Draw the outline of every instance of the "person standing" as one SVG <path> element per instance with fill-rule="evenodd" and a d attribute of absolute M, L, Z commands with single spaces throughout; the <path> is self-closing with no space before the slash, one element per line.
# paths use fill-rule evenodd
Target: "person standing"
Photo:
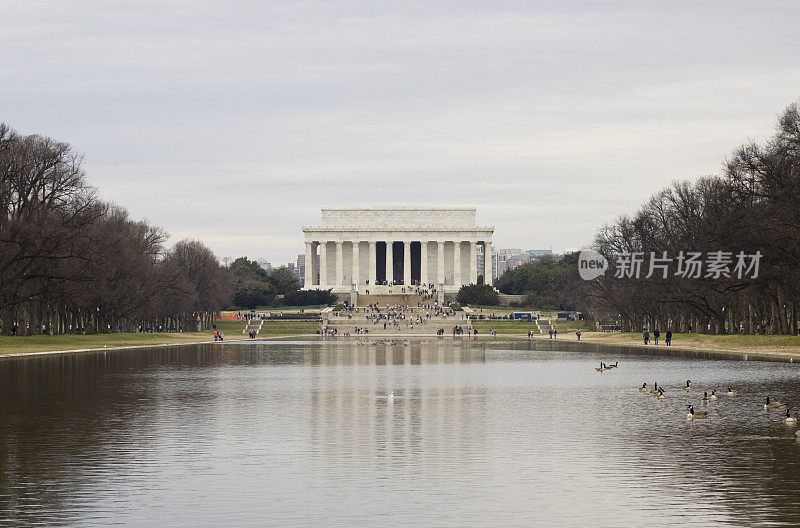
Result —
<path fill-rule="evenodd" d="M 655 329 L 653 333 L 654 340 L 654 344 L 657 345 L 658 345 L 658 341 L 660 336 L 660 331 L 657 329 Z"/>
<path fill-rule="evenodd" d="M 576 332 L 577 340 L 580 341 L 581 339 L 581 331 L 579 328 Z"/>
<path fill-rule="evenodd" d="M 666 346 L 671 346 L 672 332 L 670 329 L 668 329 L 665 334 L 665 342 Z"/>

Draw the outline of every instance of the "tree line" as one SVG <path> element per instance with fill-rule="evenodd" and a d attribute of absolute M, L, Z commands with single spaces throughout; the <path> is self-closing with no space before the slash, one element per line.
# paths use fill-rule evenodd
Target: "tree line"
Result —
<path fill-rule="evenodd" d="M 196 240 L 183 240 L 170 247 L 165 246 L 167 235 L 162 229 L 143 221 L 132 220 L 125 209 L 99 199 L 94 188 L 88 184 L 83 166 L 83 158 L 66 143 L 37 135 L 22 135 L 5 124 L 0 124 L 0 333 L 94 333 L 124 330 L 158 330 L 195 331 L 210 327 L 214 313 L 230 304 L 232 288 L 230 276 L 207 247 Z"/>
<path fill-rule="evenodd" d="M 233 299 L 233 305 L 237 308 L 246 308 L 253 309 L 258 307 L 277 306 L 296 306 L 325 305 L 334 303 L 336 298 L 331 289 L 325 290 L 300 290 L 301 284 L 297 276 L 287 266 L 281 266 L 268 272 L 256 262 L 245 257 L 239 257 L 232 262 L 228 268 L 234 284 Z"/>
<path fill-rule="evenodd" d="M 633 215 L 622 216 L 599 230 L 592 247 L 607 259 L 612 269 L 601 277 L 587 281 L 579 279 L 577 266 L 572 268 L 565 291 L 596 323 L 619 324 L 622 330 L 640 331 L 644 328 L 717 333 L 753 333 L 798 334 L 798 307 L 800 303 L 800 115 L 797 104 L 792 104 L 780 115 L 773 135 L 763 144 L 747 143 L 734 150 L 724 163 L 720 174 L 691 181 L 677 181 L 654 195 Z M 638 279 L 630 271 L 630 258 L 620 260 L 622 255 L 639 255 L 645 257 L 644 268 L 655 258 L 665 265 L 647 278 L 650 270 L 644 269 Z M 689 254 L 702 256 L 707 267 L 700 273 L 687 273 Z M 748 260 L 746 274 L 737 269 L 741 255 L 759 257 Z"/>
<path fill-rule="evenodd" d="M 520 306 L 547 309 L 572 310 L 575 301 L 569 294 L 568 276 L 570 271 L 577 263 L 577 254 L 569 253 L 559 258 L 549 255 L 543 255 L 531 262 L 520 265 L 513 269 L 508 270 L 495 281 L 496 289 L 505 294 L 525 295 L 521 303 L 515 303 Z"/>

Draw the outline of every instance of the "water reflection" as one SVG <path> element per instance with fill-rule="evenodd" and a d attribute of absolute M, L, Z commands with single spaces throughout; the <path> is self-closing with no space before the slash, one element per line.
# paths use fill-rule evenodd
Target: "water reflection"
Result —
<path fill-rule="evenodd" d="M 641 355 L 615 348 L 546 342 L 489 343 L 432 339 L 427 342 L 306 342 L 222 344 L 0 360 L 0 525 L 106 525 L 116 521 L 140 526 L 183 525 L 355 525 L 372 524 L 621 526 L 648 521 L 662 525 L 800 526 L 800 446 L 777 414 L 762 410 L 766 393 L 800 405 L 796 365 Z M 709 418 L 701 423 L 685 421 L 686 404 L 698 402 L 704 388 L 722 388 L 734 384 L 740 395 L 708 404 Z M 665 386 L 668 398 L 662 402 L 635 390 L 644 381 Z M 620 361 L 620 369 L 597 374 L 592 366 L 601 360 Z M 697 389 L 688 394 L 678 389 L 690 377 Z"/>

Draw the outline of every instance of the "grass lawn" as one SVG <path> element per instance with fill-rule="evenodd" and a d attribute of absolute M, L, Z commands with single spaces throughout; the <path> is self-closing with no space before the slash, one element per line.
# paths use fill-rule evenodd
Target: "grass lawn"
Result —
<path fill-rule="evenodd" d="M 6 354 L 95 348 L 146 345 L 169 344 L 200 341 L 213 339 L 210 332 L 198 333 L 125 333 L 86 335 L 58 335 L 54 336 L 40 335 L 21 337 L 0 336 L 0 355 Z"/>
<path fill-rule="evenodd" d="M 321 323 L 314 321 L 302 321 L 280 320 L 278 321 L 265 321 L 260 330 L 259 337 L 266 337 L 286 335 L 315 334 L 320 330 Z"/>
<path fill-rule="evenodd" d="M 711 352 L 730 352 L 772 356 L 776 355 L 800 357 L 800 336 L 774 335 L 728 335 L 686 334 L 674 333 L 672 347 Z M 578 340 L 574 332 L 580 327 L 582 333 L 582 341 L 614 345 L 643 346 L 642 333 L 590 332 L 582 322 L 563 322 L 556 322 L 559 340 L 570 341 Z M 486 335 L 492 327 L 500 335 L 525 336 L 529 330 L 533 330 L 536 336 L 547 339 L 548 335 L 540 335 L 534 322 L 510 321 L 474 321 L 474 327 L 478 329 L 480 335 Z M 658 347 L 665 347 L 663 332 Z M 651 332 L 651 346 L 653 348 Z"/>
<path fill-rule="evenodd" d="M 538 328 L 535 322 L 500 320 L 484 321 L 473 321 L 473 327 L 479 331 L 479 334 L 488 334 L 490 329 L 496 330 L 498 334 L 515 334 L 519 335 L 526 334 L 530 329 L 538 334 Z"/>
<path fill-rule="evenodd" d="M 717 335 L 690 333 L 685 334 L 674 333 L 671 345 L 685 348 L 730 350 L 748 352 L 768 351 L 800 353 L 800 336 L 782 335 Z M 641 333 L 626 333 L 592 332 L 585 335 L 588 340 L 603 342 L 626 344 L 643 344 L 643 338 Z M 664 333 L 662 332 L 659 346 L 663 346 Z M 652 344 L 653 340 L 652 332 L 650 338 Z"/>
<path fill-rule="evenodd" d="M 202 332 L 170 333 L 124 333 L 85 335 L 58 335 L 54 336 L 40 335 L 21 337 L 0 336 L 0 355 L 6 354 L 53 351 L 111 347 L 188 343 L 207 341 L 213 341 L 212 330 Z M 286 320 L 286 321 L 264 322 L 259 338 L 289 335 L 314 334 L 319 331 L 319 322 Z M 226 340 L 235 340 L 248 338 L 242 332 L 245 327 L 245 322 L 220 320 L 216 322 L 218 329 L 225 334 Z"/>

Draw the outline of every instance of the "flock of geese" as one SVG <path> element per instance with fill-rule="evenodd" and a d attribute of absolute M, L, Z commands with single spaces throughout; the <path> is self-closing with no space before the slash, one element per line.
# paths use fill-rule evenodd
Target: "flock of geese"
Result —
<path fill-rule="evenodd" d="M 767 395 L 764 405 L 765 411 L 785 410 L 784 423 L 791 426 L 796 425 L 798 421 L 797 415 L 792 416 L 787 406 L 784 402 L 771 400 Z M 658 383 L 654 383 L 653 388 L 649 390 L 647 383 L 643 383 L 638 389 L 639 392 L 648 394 L 662 401 L 666 399 L 666 395 L 663 387 L 659 387 Z M 695 409 L 693 405 L 688 405 L 688 410 L 687 419 L 691 420 L 706 419 L 709 412 L 705 410 Z M 711 390 L 710 394 L 705 390 L 700 401 L 704 404 L 717 401 L 718 397 L 715 390 Z M 607 365 L 601 361 L 599 368 L 594 369 L 599 372 L 619 367 L 617 361 L 612 365 Z M 737 392 L 729 385 L 724 395 L 731 398 L 737 396 Z M 689 392 L 693 390 L 691 380 L 687 380 L 686 385 L 681 388 L 684 392 Z M 798 441 L 800 441 L 800 430 L 796 434 Z"/>

